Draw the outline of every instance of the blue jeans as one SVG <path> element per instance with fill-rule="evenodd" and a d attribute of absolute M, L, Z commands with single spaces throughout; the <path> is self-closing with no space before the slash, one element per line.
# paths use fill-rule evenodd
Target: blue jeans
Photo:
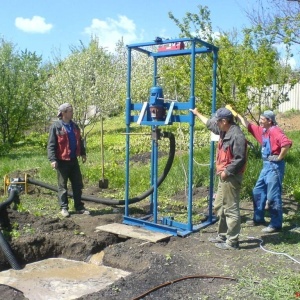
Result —
<path fill-rule="evenodd" d="M 282 184 L 284 175 L 285 163 L 284 161 L 276 162 L 263 161 L 263 167 L 260 174 L 255 186 L 253 190 L 253 197 L 254 213 L 253 220 L 258 223 L 265 221 L 264 217 L 266 201 L 268 200 L 269 204 L 269 208 L 270 216 L 271 220 L 269 226 L 278 229 L 282 228 L 283 215 L 281 194 L 282 192 Z"/>

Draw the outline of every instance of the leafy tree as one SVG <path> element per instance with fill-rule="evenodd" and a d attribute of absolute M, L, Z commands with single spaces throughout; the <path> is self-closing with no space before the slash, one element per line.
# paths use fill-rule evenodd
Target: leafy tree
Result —
<path fill-rule="evenodd" d="M 143 102 L 148 101 L 150 94 L 150 89 L 153 84 L 153 59 L 145 54 L 140 52 L 134 51 L 132 57 L 132 76 L 131 81 L 132 85 L 132 98 L 133 102 Z"/>
<path fill-rule="evenodd" d="M 1 38 L 0 43 L 0 132 L 1 140 L 3 144 L 11 145 L 20 140 L 27 130 L 37 124 L 45 117 L 43 113 L 40 97 L 42 93 L 43 82 L 44 78 L 43 74 L 43 70 L 41 66 L 41 58 L 34 53 L 26 51 L 16 51 L 15 46 Z"/>
<path fill-rule="evenodd" d="M 56 60 L 49 75 L 44 96 L 48 109 L 50 115 L 57 111 L 57 107 L 64 102 L 68 102 L 72 104 L 74 108 L 74 118 L 81 129 L 84 139 L 92 128 L 99 120 L 118 111 L 121 99 L 119 99 L 121 78 L 115 63 L 115 58 L 103 48 L 99 44 L 97 40 L 93 38 L 87 48 L 83 45 L 78 48 L 73 47 L 71 55 L 64 60 L 56 58 Z M 89 131 L 85 131 L 89 124 Z"/>
<path fill-rule="evenodd" d="M 274 40 L 266 38 L 263 34 L 252 29 L 244 29 L 240 35 L 236 32 L 221 32 L 217 35 L 213 32 L 210 19 L 210 13 L 207 7 L 199 6 L 199 14 L 187 13 L 182 22 L 175 18 L 173 14 L 169 13 L 170 18 L 174 21 L 181 31 L 181 36 L 193 37 L 195 36 L 218 47 L 219 47 L 217 76 L 217 105 L 233 104 L 239 111 L 246 111 L 253 112 L 254 107 L 258 113 L 266 106 L 277 108 L 280 103 L 288 100 L 287 95 L 287 91 L 284 85 L 289 79 L 291 69 L 289 65 L 283 65 L 278 52 L 273 44 Z M 196 91 L 197 101 L 202 107 L 202 111 L 207 112 L 209 111 L 211 104 L 212 66 L 212 55 L 206 54 L 197 56 L 196 69 Z M 189 67 L 188 62 L 180 59 L 177 65 L 179 80 L 184 81 L 188 76 Z M 276 89 L 271 85 L 277 84 Z M 184 63 L 185 67 L 181 67 Z"/>
<path fill-rule="evenodd" d="M 300 44 L 300 5 L 298 0 L 259 0 L 256 5 L 246 11 L 247 16 L 252 23 L 254 27 L 261 31 L 266 35 L 274 37 L 276 43 L 293 44 Z"/>
<path fill-rule="evenodd" d="M 131 83 L 130 81 L 131 89 L 131 98 L 132 102 L 137 103 L 148 101 L 150 88 L 153 84 L 153 68 L 154 66 L 152 57 L 149 57 L 144 53 L 134 50 L 132 50 L 131 55 Z M 123 41 L 119 41 L 117 45 L 116 56 L 117 56 L 118 64 L 124 75 L 124 100 L 126 96 L 126 83 L 128 79 L 127 77 L 128 63 L 128 48 L 124 45 Z M 151 51 L 151 48 L 147 49 L 147 50 Z"/>
<path fill-rule="evenodd" d="M 300 2 L 297 0 L 270 0 L 264 1 L 260 0 L 253 6 L 245 11 L 248 18 L 253 26 L 252 30 L 265 36 L 270 40 L 273 39 L 273 44 L 285 54 L 284 60 L 293 64 L 295 54 L 299 54 L 300 34 Z M 295 81 L 299 81 L 299 65 L 296 65 L 292 71 L 289 79 L 293 85 Z"/>

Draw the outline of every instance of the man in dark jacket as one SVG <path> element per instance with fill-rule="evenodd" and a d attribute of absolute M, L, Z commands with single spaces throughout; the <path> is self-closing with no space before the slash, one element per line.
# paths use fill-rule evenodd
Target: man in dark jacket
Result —
<path fill-rule="evenodd" d="M 51 167 L 57 171 L 58 185 L 58 199 L 61 210 L 62 217 L 69 217 L 69 208 L 67 182 L 70 180 L 73 192 L 74 206 L 77 213 L 86 214 L 90 214 L 89 211 L 84 208 L 84 204 L 81 200 L 83 184 L 81 172 L 77 157 L 81 156 L 83 164 L 86 160 L 86 153 L 78 125 L 72 121 L 73 115 L 73 110 L 72 105 L 68 103 L 64 103 L 59 108 L 57 117 L 60 119 L 52 124 L 50 130 L 47 148 L 48 152 L 48 158 L 51 163 Z"/>
<path fill-rule="evenodd" d="M 218 233 L 217 237 L 208 239 L 215 244 L 215 246 L 221 249 L 239 249 L 240 219 L 240 211 L 239 207 L 241 186 L 246 164 L 247 143 L 244 134 L 238 125 L 234 123 L 231 111 L 225 108 L 221 108 L 216 111 L 215 117 L 209 119 L 203 115 L 196 108 L 191 110 L 207 127 L 211 131 L 215 134 L 219 135 L 219 140 L 217 149 L 216 166 L 216 173 L 219 177 L 218 187 L 214 203 L 214 207 L 216 214 L 219 218 L 218 229 Z"/>

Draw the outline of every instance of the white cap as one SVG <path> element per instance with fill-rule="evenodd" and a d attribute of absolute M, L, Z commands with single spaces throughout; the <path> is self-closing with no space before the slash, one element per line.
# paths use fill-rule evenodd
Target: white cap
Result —
<path fill-rule="evenodd" d="M 73 106 L 69 103 L 65 103 L 61 105 L 60 105 L 58 109 L 58 112 L 57 117 L 60 117 L 62 112 L 66 111 L 66 110 L 71 107 Z"/>

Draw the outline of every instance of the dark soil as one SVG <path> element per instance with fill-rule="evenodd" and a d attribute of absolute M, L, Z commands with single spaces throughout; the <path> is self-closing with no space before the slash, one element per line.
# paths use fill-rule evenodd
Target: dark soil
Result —
<path fill-rule="evenodd" d="M 90 202 L 86 202 L 86 207 L 92 210 L 91 216 L 74 214 L 65 219 L 55 218 L 36 217 L 27 213 L 21 213 L 9 208 L 8 213 L 10 225 L 18 223 L 21 236 L 9 242 L 17 260 L 23 266 L 29 263 L 52 257 L 59 257 L 87 262 L 91 255 L 104 250 L 103 264 L 109 266 L 132 272 L 128 277 L 119 280 L 112 285 L 101 291 L 78 298 L 83 300 L 114 299 L 203 299 L 222 299 L 219 294 L 222 289 L 226 289 L 226 295 L 230 295 L 239 278 L 240 272 L 249 265 L 256 264 L 256 278 L 264 278 L 270 276 L 263 263 L 267 256 L 259 247 L 260 239 L 264 239 L 264 246 L 280 243 L 282 233 L 277 233 L 261 236 L 261 227 L 245 227 L 245 220 L 251 217 L 252 209 L 252 203 L 242 202 L 242 215 L 243 228 L 240 241 L 240 250 L 220 250 L 206 240 L 216 234 L 216 223 L 210 226 L 183 238 L 174 236 L 162 242 L 152 243 L 130 238 L 121 238 L 113 234 L 95 230 L 97 226 L 113 223 L 122 223 L 123 218 L 122 207 L 114 209 L 115 213 L 107 214 L 98 214 L 98 208 L 104 205 Z M 26 299 L 21 292 L 7 286 L 0 285 L 1 295 L 5 295 L 5 299 Z M 299 273 L 299 265 L 289 263 L 284 259 L 278 259 L 273 262 L 277 268 L 290 267 Z M 285 212 L 293 215 L 298 208 L 295 202 L 285 199 Z M 11 268 L 1 250 L 0 255 L 0 270 L 5 270 Z M 245 299 L 251 299 L 251 295 L 241 292 L 240 296 Z M 143 200 L 146 208 L 148 200 Z M 284 228 L 285 233 L 292 228 Z M 252 240 L 247 236 L 257 237 Z M 204 189 L 197 192 L 208 192 Z M 141 203 L 141 212 L 144 207 Z"/>
<path fill-rule="evenodd" d="M 18 262 L 23 266 L 29 263 L 48 258 L 58 257 L 87 262 L 92 255 L 104 250 L 103 265 L 119 268 L 133 273 L 127 277 L 119 280 L 112 285 L 98 292 L 77 298 L 83 300 L 105 300 L 162 299 L 166 300 L 199 299 L 254 299 L 245 286 L 237 295 L 235 288 L 242 274 L 253 273 L 252 277 L 256 279 L 252 284 L 257 284 L 262 278 L 270 278 L 274 275 L 266 268 L 266 262 L 270 262 L 275 270 L 289 269 L 299 272 L 299 266 L 284 257 L 279 258 L 263 251 L 260 247 L 262 239 L 266 248 L 280 243 L 284 234 L 293 229 L 297 224 L 292 224 L 290 228 L 285 227 L 281 233 L 265 234 L 261 233 L 262 226 L 254 227 L 246 227 L 245 220 L 252 218 L 252 202 L 241 202 L 242 230 L 240 238 L 240 250 L 220 250 L 212 243 L 208 242 L 208 238 L 216 235 L 216 224 L 184 237 L 175 236 L 158 243 L 151 243 L 136 239 L 120 237 L 114 234 L 95 230 L 97 226 L 113 223 L 122 223 L 123 217 L 123 207 L 115 207 L 112 213 L 104 214 L 102 209 L 107 207 L 101 204 L 90 202 L 85 202 L 87 208 L 91 210 L 91 215 L 71 214 L 70 218 L 62 219 L 58 217 L 38 217 L 9 208 L 7 217 L 2 216 L 2 220 L 7 221 L 2 224 L 2 229 L 11 229 L 13 224 L 17 224 L 21 236 L 8 242 Z M 0 291 L 1 299 L 26 299 L 20 291 L 4 285 L 0 285 Z M 284 214 L 293 215 L 299 210 L 298 204 L 290 199 L 284 198 Z M 0 271 L 11 268 L 4 254 L 0 250 Z M 146 213 L 148 208 L 148 200 L 143 200 L 139 205 L 139 213 Z M 87 195 L 95 195 L 102 190 L 91 186 L 83 192 Z M 202 197 L 208 194 L 208 189 L 196 189 L 193 197 Z M 296 244 L 300 241 L 300 236 L 298 232 L 296 238 L 289 242 Z M 176 200 L 186 200 L 185 193 L 178 195 Z M 56 196 L 53 192 L 53 201 L 56 201 Z M 141 156 L 142 161 L 148 156 Z M 43 188 L 38 190 L 43 193 Z"/>

